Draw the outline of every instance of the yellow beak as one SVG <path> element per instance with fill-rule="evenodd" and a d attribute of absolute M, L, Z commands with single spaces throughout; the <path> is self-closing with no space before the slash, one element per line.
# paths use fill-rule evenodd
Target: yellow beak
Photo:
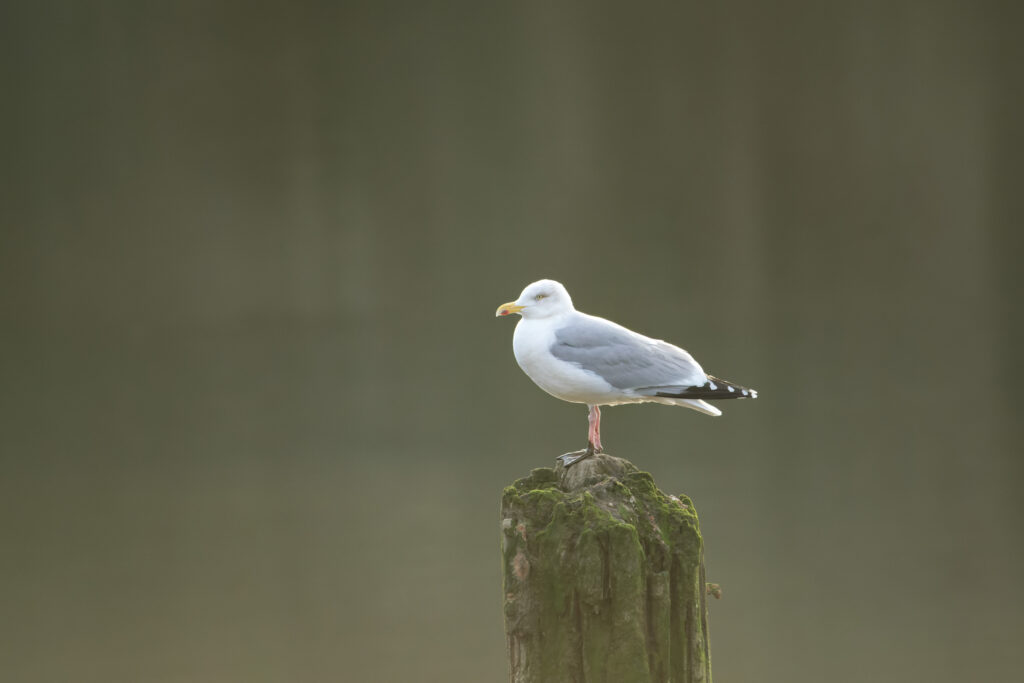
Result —
<path fill-rule="evenodd" d="M 501 305 L 496 312 L 496 317 L 510 315 L 508 314 L 518 313 L 526 307 L 518 305 L 514 302 L 510 302 Z"/>

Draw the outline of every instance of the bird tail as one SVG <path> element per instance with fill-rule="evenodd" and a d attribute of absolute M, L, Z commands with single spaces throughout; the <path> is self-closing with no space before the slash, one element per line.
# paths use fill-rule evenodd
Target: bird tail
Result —
<path fill-rule="evenodd" d="M 671 401 L 672 404 L 690 408 L 707 415 L 714 416 L 720 416 L 722 411 L 705 401 L 697 399 L 675 399 Z"/>

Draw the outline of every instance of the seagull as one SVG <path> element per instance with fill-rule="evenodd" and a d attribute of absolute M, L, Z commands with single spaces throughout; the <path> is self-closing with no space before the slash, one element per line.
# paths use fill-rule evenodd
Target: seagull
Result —
<path fill-rule="evenodd" d="M 584 449 L 564 454 L 558 457 L 566 467 L 603 450 L 600 437 L 600 406 L 650 402 L 687 407 L 710 416 L 719 416 L 722 412 L 706 400 L 757 398 L 755 390 L 708 375 L 688 352 L 664 341 L 646 337 L 611 321 L 576 311 L 566 288 L 556 280 L 544 279 L 528 284 L 517 300 L 498 306 L 496 317 L 518 314 L 522 317 L 514 330 L 513 349 L 518 366 L 544 391 L 564 401 L 587 404 L 589 412 L 588 446 Z"/>

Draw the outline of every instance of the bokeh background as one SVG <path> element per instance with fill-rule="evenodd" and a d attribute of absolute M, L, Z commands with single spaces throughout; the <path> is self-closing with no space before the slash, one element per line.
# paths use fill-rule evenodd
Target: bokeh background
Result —
<path fill-rule="evenodd" d="M 0 671 L 7 682 L 505 681 L 497 507 L 502 487 L 585 440 L 586 409 L 544 395 L 516 367 L 511 351 L 512 321 L 493 319 L 495 307 L 541 276 L 564 281 L 579 308 L 686 347 L 713 373 L 760 389 L 760 400 L 730 403 L 719 420 L 664 406 L 625 406 L 604 412 L 605 446 L 650 471 L 664 491 L 692 495 L 701 515 L 709 576 L 725 593 L 710 605 L 713 662 L 717 681 L 1006 681 L 1018 676 L 1024 590 L 1020 362 L 1021 10 L 1002 2 L 566 3 L 258 2 L 4 2 L 0 26 L 3 103 L 0 404 Z"/>

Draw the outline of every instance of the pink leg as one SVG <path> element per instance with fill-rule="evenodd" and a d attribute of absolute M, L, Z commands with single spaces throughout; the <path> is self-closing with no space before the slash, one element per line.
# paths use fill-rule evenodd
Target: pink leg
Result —
<path fill-rule="evenodd" d="M 598 405 L 591 405 L 589 408 L 589 420 L 588 443 L 590 447 L 594 452 L 599 453 L 603 451 L 600 439 L 600 411 Z"/>
<path fill-rule="evenodd" d="M 585 449 L 564 454 L 557 458 L 567 468 L 583 459 L 603 451 L 600 439 L 600 411 L 598 405 L 588 405 L 589 412 L 588 447 Z"/>

